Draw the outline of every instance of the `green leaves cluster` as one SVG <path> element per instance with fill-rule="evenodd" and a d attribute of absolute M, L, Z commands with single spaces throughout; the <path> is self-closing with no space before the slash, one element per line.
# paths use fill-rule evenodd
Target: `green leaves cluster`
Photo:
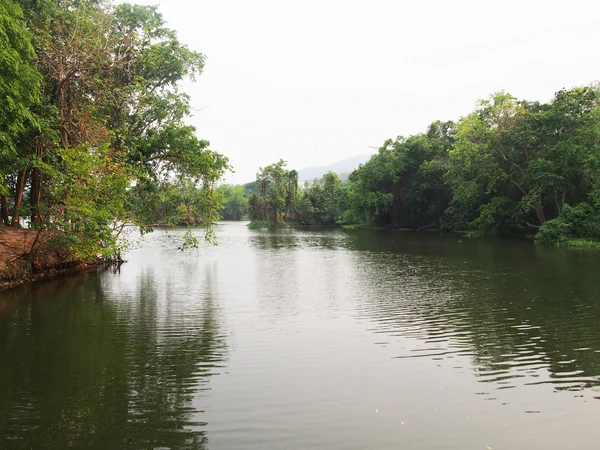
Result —
<path fill-rule="evenodd" d="M 254 227 L 262 227 L 265 223 L 271 228 L 276 228 L 283 225 L 287 221 L 292 221 L 304 225 L 330 225 L 338 223 L 346 204 L 344 191 L 337 175 L 333 173 L 328 173 L 320 180 L 312 185 L 306 185 L 304 189 L 300 189 L 298 185 L 298 173 L 294 170 L 287 170 L 285 161 L 281 160 L 260 170 L 257 174 L 256 182 L 234 188 L 248 193 L 248 215 Z"/>
<path fill-rule="evenodd" d="M 370 160 L 351 175 L 348 187 L 348 208 L 344 215 L 346 223 L 371 223 L 377 225 L 389 225 L 414 228 L 430 226 L 439 227 L 445 210 L 449 201 L 449 190 L 443 179 L 443 175 L 448 169 L 448 152 L 454 143 L 456 130 L 455 124 L 451 122 L 433 122 L 425 133 L 407 138 L 400 137 L 393 141 L 389 139 Z"/>
<path fill-rule="evenodd" d="M 137 220 L 144 225 L 144 229 L 154 226 L 200 226 L 208 221 L 215 222 L 218 218 L 211 217 L 211 211 L 206 204 L 214 201 L 210 196 L 214 193 L 209 189 L 200 188 L 191 180 L 181 178 L 174 181 L 164 181 L 160 182 L 149 180 L 142 180 L 133 188 L 129 190 L 127 198 L 128 208 L 134 213 Z M 217 207 L 220 211 L 220 202 L 215 201 Z"/>
<path fill-rule="evenodd" d="M 249 200 L 250 217 L 275 225 L 283 217 L 307 225 L 343 223 L 372 225 L 401 228 L 454 230 L 477 234 L 500 235 L 539 232 L 537 242 L 558 243 L 575 238 L 600 238 L 598 209 L 600 204 L 600 90 L 594 85 L 558 91 L 551 102 L 543 103 L 519 100 L 504 92 L 497 93 L 479 103 L 474 111 L 456 122 L 433 122 L 424 133 L 387 141 L 372 158 L 350 175 L 348 183 L 343 186 L 334 174 L 327 174 L 322 181 L 299 191 L 291 188 L 295 172 L 285 170 L 283 161 L 260 170 L 251 188 L 255 189 Z"/>
<path fill-rule="evenodd" d="M 180 42 L 175 32 L 167 28 L 157 8 L 92 0 L 5 0 L 0 5 L 0 212 L 4 225 L 16 226 L 23 221 L 33 228 L 55 232 L 70 243 L 76 255 L 85 258 L 114 249 L 119 232 L 128 223 L 147 227 L 158 222 L 206 226 L 206 238 L 212 240 L 211 224 L 219 219 L 220 197 L 214 191 L 216 183 L 229 167 L 226 158 L 208 149 L 209 143 L 196 137 L 196 129 L 185 122 L 190 114 L 189 97 L 180 91 L 180 81 L 201 74 L 205 57 Z"/>
<path fill-rule="evenodd" d="M 280 160 L 279 162 L 259 169 L 256 179 L 256 192 L 250 195 L 248 202 L 248 211 L 250 220 L 268 221 L 270 228 L 275 228 L 281 225 L 285 217 L 292 218 L 294 213 L 294 208 L 298 187 L 298 173 L 294 170 L 285 170 L 286 161 Z"/>
<path fill-rule="evenodd" d="M 299 193 L 295 206 L 296 219 L 303 225 L 333 225 L 338 223 L 346 206 L 346 201 L 345 192 L 342 186 L 341 181 L 335 173 L 330 172 L 325 174 L 321 180 L 311 186 L 307 186 L 304 190 Z"/>
<path fill-rule="evenodd" d="M 599 90 L 595 85 L 557 92 L 551 103 L 541 103 L 518 100 L 503 91 L 481 102 L 473 112 L 456 123 L 434 122 L 424 134 L 387 141 L 374 157 L 352 174 L 347 190 L 349 209 L 344 213 L 348 222 L 364 222 L 397 227 L 421 228 L 425 227 L 501 235 L 541 230 L 549 233 L 548 221 L 556 218 L 569 224 L 574 218 L 572 206 L 584 215 L 595 217 L 600 198 Z M 574 225 L 568 235 L 593 237 Z M 558 224 L 549 235 L 557 234 Z"/>
<path fill-rule="evenodd" d="M 224 220 L 242 220 L 246 218 L 248 214 L 248 197 L 247 192 L 244 186 L 236 185 L 221 185 L 215 191 L 222 196 L 223 208 L 221 215 Z"/>
<path fill-rule="evenodd" d="M 19 170 L 23 163 L 18 157 L 20 135 L 29 127 L 37 127 L 37 119 L 30 109 L 40 101 L 39 95 L 41 76 L 34 66 L 35 53 L 31 40 L 31 34 L 25 25 L 24 17 L 21 9 L 18 4 L 10 1 L 1 1 L 0 6 L 0 176 Z M 0 183 L 0 193 L 5 199 L 9 192 L 5 183 Z"/>

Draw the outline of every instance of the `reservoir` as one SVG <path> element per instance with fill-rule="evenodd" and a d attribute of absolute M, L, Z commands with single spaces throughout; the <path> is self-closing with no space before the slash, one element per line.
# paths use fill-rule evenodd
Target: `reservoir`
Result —
<path fill-rule="evenodd" d="M 202 245 L 197 251 L 179 252 L 177 248 L 185 231 L 156 231 L 127 253 L 121 269 L 87 273 L 29 285 L 0 294 L 0 449 L 456 449 L 540 449 L 597 448 L 600 435 L 600 252 L 534 246 L 530 241 L 478 239 L 428 232 L 316 229 L 249 230 L 244 222 L 223 222 L 216 225 L 219 246 Z"/>

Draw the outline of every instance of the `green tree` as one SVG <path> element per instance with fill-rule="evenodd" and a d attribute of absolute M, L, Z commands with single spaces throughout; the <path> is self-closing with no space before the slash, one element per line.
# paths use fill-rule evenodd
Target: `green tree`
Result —
<path fill-rule="evenodd" d="M 343 214 L 346 222 L 360 223 L 364 222 L 401 227 L 440 227 L 443 215 L 449 200 L 449 189 L 442 176 L 447 169 L 448 152 L 454 142 L 455 125 L 451 122 L 433 122 L 426 133 L 406 138 L 399 137 L 395 141 L 387 140 L 379 152 L 352 174 L 347 189 L 348 210 Z"/>
<path fill-rule="evenodd" d="M 558 91 L 549 103 L 527 102 L 501 92 L 481 101 L 474 111 L 460 120 L 458 124 L 434 122 L 424 134 L 387 141 L 377 154 L 352 174 L 346 190 L 348 207 L 344 215 L 346 222 L 374 222 L 381 225 L 416 228 L 433 227 L 451 230 L 464 230 L 481 234 L 507 234 L 541 230 L 554 235 L 564 228 L 566 237 L 591 236 L 590 227 L 577 226 L 583 215 L 593 222 L 600 195 L 600 122 L 599 91 L 596 85 Z"/>
<path fill-rule="evenodd" d="M 227 185 L 223 185 L 218 187 L 216 191 L 223 196 L 223 206 L 222 217 L 226 220 L 241 220 L 248 215 L 248 198 L 244 186 L 236 185 L 237 186 Z"/>
<path fill-rule="evenodd" d="M 518 101 L 508 94 L 500 93 L 481 103 L 478 109 L 460 122 L 455 146 L 450 153 L 451 161 L 447 179 L 453 190 L 453 198 L 450 210 L 453 227 L 474 229 L 484 233 L 501 233 L 519 231 L 525 227 L 537 229 L 549 218 L 558 216 L 567 202 L 578 203 L 585 199 L 590 190 L 591 170 L 588 165 L 591 155 L 597 154 L 597 89 L 590 87 L 558 92 L 552 102 L 545 104 Z"/>
<path fill-rule="evenodd" d="M 9 220 L 8 199 L 11 193 L 8 186 L 9 183 L 21 185 L 25 183 L 26 169 L 25 155 L 21 152 L 19 140 L 28 127 L 37 127 L 37 119 L 31 108 L 40 101 L 39 91 L 41 76 L 34 66 L 35 54 L 31 41 L 32 37 L 25 25 L 24 16 L 19 6 L 11 1 L 1 1 L 0 6 L 0 175 L 2 179 L 0 183 L 0 215 L 5 225 L 18 226 L 18 205 L 22 199 L 17 199 L 17 205 L 13 212 L 12 222 Z M 13 175 L 18 173 L 17 178 Z"/>
<path fill-rule="evenodd" d="M 283 159 L 278 162 L 259 169 L 256 180 L 257 191 L 248 198 L 250 220 L 268 221 L 270 228 L 275 228 L 279 226 L 283 220 L 283 216 L 287 213 L 288 217 L 293 208 L 297 193 L 297 182 L 298 176 L 297 172 L 293 170 L 289 171 L 285 169 L 286 162 Z"/>
<path fill-rule="evenodd" d="M 324 175 L 322 179 L 315 183 L 311 186 L 306 188 L 304 192 L 298 199 L 295 206 L 296 216 L 303 223 L 309 225 L 315 224 L 326 225 L 331 225 L 338 222 L 345 207 L 345 201 L 344 192 L 339 178 L 334 172 L 329 172 Z"/>
<path fill-rule="evenodd" d="M 201 73 L 205 57 L 179 42 L 175 33 L 168 29 L 156 8 L 121 4 L 114 7 L 108 2 L 92 0 L 18 0 L 23 9 L 37 57 L 27 47 L 26 35 L 21 42 L 23 64 L 33 59 L 41 77 L 41 100 L 33 109 L 37 117 L 36 123 L 28 115 L 12 128 L 20 133 L 15 145 L 18 150 L 14 161 L 6 160 L 2 167 L 8 185 L 14 199 L 13 224 L 22 211 L 21 198 L 29 197 L 29 214 L 33 228 L 53 234 L 68 234 L 71 240 L 80 244 L 71 246 L 79 255 L 96 253 L 99 245 L 104 249 L 114 248 L 119 232 L 125 224 L 134 223 L 146 227 L 154 222 L 146 222 L 155 200 L 152 189 L 159 185 L 171 193 L 171 184 L 179 183 L 178 203 L 166 217 L 173 221 L 206 226 L 206 239 L 213 240 L 212 225 L 218 219 L 221 206 L 220 197 L 214 193 L 215 184 L 229 166 L 226 158 L 208 149 L 208 142 L 197 138 L 195 129 L 185 122 L 190 113 L 189 98 L 180 91 L 180 82 Z M 36 101 L 36 97 L 21 100 L 23 112 Z M 109 191 L 99 184 L 101 178 L 110 183 Z M 91 196 L 89 186 L 98 187 L 98 196 Z M 77 179 L 82 186 L 68 188 L 67 185 Z M 90 173 L 87 179 L 82 172 L 82 166 Z M 190 192 L 199 197 L 192 199 L 185 197 Z M 7 222 L 5 197 L 3 216 Z M 111 199 L 105 198 L 105 192 L 110 192 Z M 125 208 L 125 198 L 132 209 Z"/>

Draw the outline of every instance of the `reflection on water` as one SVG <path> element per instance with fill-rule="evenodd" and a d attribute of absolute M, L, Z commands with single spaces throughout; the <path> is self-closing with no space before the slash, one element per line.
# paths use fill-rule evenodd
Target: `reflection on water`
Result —
<path fill-rule="evenodd" d="M 179 291 L 171 289 L 173 280 L 158 282 L 150 266 L 126 283 L 116 283 L 110 277 L 93 274 L 38 284 L 6 294 L 0 324 L 0 359 L 2 363 L 0 378 L 0 441 L 11 448 L 147 448 L 164 447 L 197 449 L 205 447 L 204 423 L 196 417 L 192 403 L 209 385 L 209 376 L 219 371 L 225 360 L 225 341 L 220 330 L 220 320 L 210 273 L 193 273 L 196 279 L 203 278 L 196 289 L 188 289 L 195 294 L 194 302 L 186 302 Z"/>
<path fill-rule="evenodd" d="M 600 439 L 597 421 L 600 410 L 600 278 L 596 276 L 600 253 L 540 248 L 523 241 L 478 240 L 428 233 L 321 230 L 250 231 L 241 223 L 224 223 L 218 227 L 220 245 L 189 254 L 177 252 L 177 233 L 151 235 L 142 247 L 130 254 L 120 273 L 96 273 L 39 284 L 4 294 L 0 300 L 0 448 L 278 448 L 573 448 L 590 446 Z"/>
<path fill-rule="evenodd" d="M 600 281 L 595 275 L 599 255 L 594 253 L 562 252 L 529 246 L 521 242 L 462 242 L 455 240 L 445 244 L 444 251 L 432 256 L 428 245 L 417 247 L 420 243 L 401 241 L 388 249 L 397 251 L 369 259 L 368 272 L 362 281 L 371 284 L 370 300 L 362 312 L 375 323 L 373 332 L 415 338 L 419 344 L 397 358 L 427 357 L 434 359 L 468 357 L 468 364 L 475 364 L 475 375 L 479 381 L 498 384 L 500 389 L 525 384 L 552 384 L 555 389 L 579 391 L 588 387 L 600 393 L 596 386 L 600 385 L 600 334 L 596 325 L 600 315 Z"/>

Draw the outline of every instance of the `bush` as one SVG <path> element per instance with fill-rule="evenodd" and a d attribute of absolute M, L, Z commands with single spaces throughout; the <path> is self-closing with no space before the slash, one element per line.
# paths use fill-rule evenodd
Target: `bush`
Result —
<path fill-rule="evenodd" d="M 250 222 L 247 226 L 251 229 L 256 229 L 269 228 L 269 223 L 270 222 L 256 219 Z"/>
<path fill-rule="evenodd" d="M 479 208 L 479 217 L 469 224 L 470 229 L 476 234 L 487 235 L 506 235 L 511 233 L 515 228 L 513 214 L 515 207 L 514 202 L 505 197 L 495 197 Z"/>
<path fill-rule="evenodd" d="M 600 217 L 595 209 L 590 205 L 586 203 L 581 203 L 575 206 L 565 205 L 559 217 L 548 221 L 543 224 L 536 236 L 535 240 L 537 243 L 557 245 L 565 244 L 569 240 L 582 238 L 587 239 L 591 239 L 600 238 Z"/>

